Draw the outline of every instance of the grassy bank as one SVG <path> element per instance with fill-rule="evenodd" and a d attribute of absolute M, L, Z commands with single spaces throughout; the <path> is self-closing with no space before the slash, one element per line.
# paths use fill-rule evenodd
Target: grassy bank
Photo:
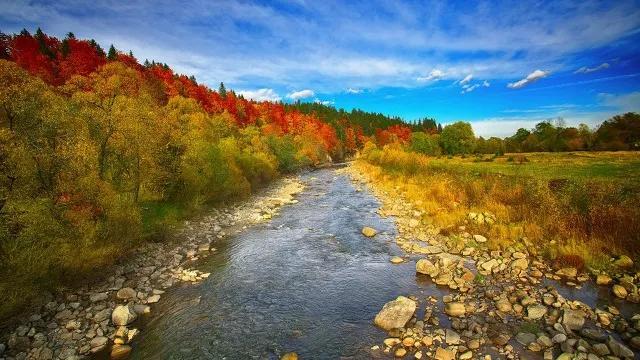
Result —
<path fill-rule="evenodd" d="M 372 181 L 390 192 L 399 192 L 427 214 L 426 219 L 445 233 L 454 232 L 458 226 L 465 225 L 470 232 L 485 234 L 490 240 L 490 247 L 501 248 L 526 239 L 533 244 L 535 249 L 557 264 L 570 262 L 579 267 L 585 264 L 595 269 L 608 267 L 612 257 L 625 254 L 635 258 L 640 252 L 640 180 L 640 154 L 630 152 L 610 153 L 538 153 L 483 157 L 430 157 L 406 151 L 397 146 L 388 146 L 381 150 L 369 144 L 355 165 L 359 171 L 368 175 Z M 484 213 L 495 215 L 497 221 L 493 224 L 469 220 L 469 213 Z"/>

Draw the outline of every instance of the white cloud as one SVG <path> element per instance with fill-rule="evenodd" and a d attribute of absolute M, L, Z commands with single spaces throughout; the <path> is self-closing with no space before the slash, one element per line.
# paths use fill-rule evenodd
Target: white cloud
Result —
<path fill-rule="evenodd" d="M 606 106 L 615 108 L 618 112 L 640 112 L 640 90 L 635 92 L 624 94 L 612 94 L 604 93 L 598 94 L 598 98 L 602 104 Z"/>
<path fill-rule="evenodd" d="M 347 88 L 346 92 L 352 94 L 359 94 L 363 92 L 363 90 L 358 88 Z"/>
<path fill-rule="evenodd" d="M 490 87 L 490 83 L 486 80 L 484 80 L 482 84 L 483 87 Z"/>
<path fill-rule="evenodd" d="M 527 76 L 527 77 L 516 82 L 510 83 L 506 86 L 509 88 L 516 89 L 521 88 L 525 86 L 538 80 L 548 76 L 550 72 L 537 69 L 528 75 Z"/>
<path fill-rule="evenodd" d="M 601 70 L 606 69 L 610 67 L 610 64 L 605 62 L 595 67 L 590 68 L 585 66 L 582 67 L 575 71 L 574 73 L 589 73 Z"/>
<path fill-rule="evenodd" d="M 321 100 L 315 97 L 314 102 L 315 103 L 321 104 L 326 106 L 333 105 L 334 105 L 334 101 L 325 100 Z"/>
<path fill-rule="evenodd" d="M 417 78 L 417 81 L 421 82 L 434 81 L 434 82 L 439 80 L 446 74 L 441 70 L 437 69 L 433 69 L 427 76 L 422 76 Z"/>
<path fill-rule="evenodd" d="M 288 98 L 295 100 L 299 100 L 301 99 L 313 97 L 315 95 L 314 91 L 313 91 L 309 89 L 304 90 L 292 92 L 287 95 Z"/>
<path fill-rule="evenodd" d="M 273 89 L 267 88 L 262 88 L 264 89 L 239 91 L 238 94 L 248 99 L 259 101 L 271 101 L 273 102 L 282 100 L 281 98 Z"/>
<path fill-rule="evenodd" d="M 481 86 L 480 84 L 472 84 L 474 85 L 468 84 L 466 84 L 462 86 L 463 90 L 462 89 L 461 94 L 467 93 L 472 91 Z"/>
<path fill-rule="evenodd" d="M 462 85 L 469 83 L 472 80 L 473 76 L 472 74 L 468 74 L 468 75 L 463 78 L 463 79 L 459 81 L 459 84 Z"/>

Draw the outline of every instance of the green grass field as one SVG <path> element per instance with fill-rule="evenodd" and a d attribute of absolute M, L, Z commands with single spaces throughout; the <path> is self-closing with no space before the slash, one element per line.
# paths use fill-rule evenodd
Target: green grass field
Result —
<path fill-rule="evenodd" d="M 500 156 L 488 162 L 493 156 L 486 155 L 480 158 L 474 156 L 449 158 L 445 157 L 432 158 L 429 163 L 429 168 L 460 172 L 491 173 L 512 176 L 521 176 L 538 178 L 546 180 L 559 179 L 568 179 L 576 181 L 612 181 L 631 185 L 640 186 L 640 153 L 636 152 L 572 152 L 568 153 L 542 153 L 508 154 Z M 518 161 L 519 157 L 524 157 L 528 160 L 523 162 Z"/>

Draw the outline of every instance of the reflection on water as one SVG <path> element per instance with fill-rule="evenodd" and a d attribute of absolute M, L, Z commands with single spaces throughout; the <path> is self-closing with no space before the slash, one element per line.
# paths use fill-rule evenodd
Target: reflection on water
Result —
<path fill-rule="evenodd" d="M 390 256 L 402 253 L 394 244 L 395 229 L 391 219 L 382 219 L 375 212 L 380 203 L 368 192 L 356 192 L 346 177 L 327 169 L 303 176 L 308 186 L 299 197 L 300 203 L 282 208 L 280 217 L 216 244 L 218 252 L 197 266 L 212 275 L 201 285 L 186 285 L 170 291 L 154 309 L 154 315 L 145 323 L 143 332 L 134 345 L 133 358 L 193 359 L 206 358 L 244 359 L 251 358 L 276 358 L 285 352 L 296 351 L 303 358 L 346 358 L 363 359 L 372 357 L 368 347 L 383 340 L 385 333 L 372 326 L 372 320 L 383 304 L 399 295 L 415 294 L 423 298 L 428 295 L 442 296 L 441 290 L 426 281 L 415 278 L 414 261 L 395 266 L 389 263 Z M 373 239 L 364 238 L 359 232 L 366 225 L 378 229 L 381 233 Z"/>

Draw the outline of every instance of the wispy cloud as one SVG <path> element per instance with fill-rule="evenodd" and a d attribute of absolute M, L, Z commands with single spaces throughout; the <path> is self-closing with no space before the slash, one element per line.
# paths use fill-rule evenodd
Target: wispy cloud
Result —
<path fill-rule="evenodd" d="M 326 100 L 322 100 L 318 98 L 315 98 L 314 101 L 314 103 L 316 103 L 328 106 L 330 105 L 334 105 L 335 102 L 334 101 Z"/>
<path fill-rule="evenodd" d="M 518 81 L 511 83 L 510 83 L 506 86 L 513 89 L 516 89 L 521 88 L 539 80 L 549 75 L 548 71 L 539 70 L 535 70 L 524 78 Z"/>
<path fill-rule="evenodd" d="M 281 97 L 272 89 L 268 88 L 262 88 L 264 89 L 253 90 L 249 90 L 239 91 L 238 94 L 248 99 L 259 101 L 280 101 Z"/>
<path fill-rule="evenodd" d="M 434 82 L 439 80 L 443 78 L 445 74 L 442 70 L 437 69 L 433 69 L 427 76 L 421 76 L 417 78 L 417 81 L 422 82 L 427 82 L 432 81 Z"/>
<path fill-rule="evenodd" d="M 287 97 L 294 100 L 298 100 L 312 97 L 315 95 L 314 91 L 309 89 L 304 89 L 306 90 L 295 91 L 288 94 Z"/>
<path fill-rule="evenodd" d="M 460 85 L 464 85 L 468 83 L 472 80 L 473 76 L 472 74 L 469 74 L 466 76 L 461 80 L 459 82 Z"/>
<path fill-rule="evenodd" d="M 605 62 L 595 67 L 588 67 L 584 66 L 575 71 L 574 73 L 578 74 L 579 73 L 585 73 L 583 74 L 594 72 L 601 70 L 606 69 L 610 67 L 610 63 Z"/>
<path fill-rule="evenodd" d="M 347 88 L 346 92 L 350 94 L 359 94 L 363 92 L 363 90 L 358 88 Z"/>

